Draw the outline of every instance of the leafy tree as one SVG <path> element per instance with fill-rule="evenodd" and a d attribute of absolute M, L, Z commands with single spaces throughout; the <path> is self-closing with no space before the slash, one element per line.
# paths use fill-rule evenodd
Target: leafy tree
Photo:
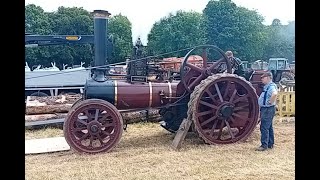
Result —
<path fill-rule="evenodd" d="M 282 57 L 287 58 L 291 61 L 294 60 L 295 56 L 295 38 L 294 21 L 289 23 L 288 25 L 282 25 L 280 20 L 278 19 L 274 19 L 271 25 L 267 27 L 268 39 L 267 39 L 265 48 L 264 57 L 266 59 L 268 59 L 272 57 Z"/>
<path fill-rule="evenodd" d="M 175 14 L 169 14 L 169 16 L 163 18 L 159 21 L 154 24 L 148 36 L 148 52 L 154 55 L 170 52 L 187 48 L 193 47 L 197 45 L 205 44 L 206 40 L 205 36 L 205 32 L 203 28 L 203 19 L 201 14 L 196 12 L 191 12 L 179 11 Z M 166 56 L 180 56 L 178 57 L 184 56 L 187 52 L 180 52 L 178 53 L 174 53 Z"/>
<path fill-rule="evenodd" d="M 108 26 L 108 30 L 112 40 L 114 43 L 113 49 L 112 47 L 113 53 L 112 52 L 111 55 L 110 63 L 122 62 L 126 60 L 125 59 L 131 55 L 133 46 L 132 43 L 132 27 L 131 23 L 127 17 L 120 14 L 119 14 L 110 18 Z"/>
<path fill-rule="evenodd" d="M 52 33 L 52 32 L 49 21 L 49 17 L 47 13 L 45 13 L 43 9 L 39 6 L 33 5 L 35 4 L 31 4 L 26 6 L 25 7 L 25 32 L 35 34 L 44 35 Z M 48 47 L 40 47 L 38 48 L 25 48 L 25 60 L 31 68 L 35 65 L 39 64 L 43 64 L 43 61 L 47 63 L 47 59 L 51 56 L 48 50 Z M 42 56 L 42 59 L 38 58 Z"/>
<path fill-rule="evenodd" d="M 232 50 L 236 56 L 243 60 L 252 61 L 263 56 L 263 48 L 265 44 L 266 36 L 264 26 L 262 23 L 264 18 L 255 11 L 249 10 L 243 7 L 239 7 L 234 3 L 230 0 L 220 0 L 218 1 L 210 0 L 203 11 L 204 18 L 206 23 L 205 24 L 207 35 L 208 40 L 208 44 L 212 44 L 217 46 L 225 51 Z"/>

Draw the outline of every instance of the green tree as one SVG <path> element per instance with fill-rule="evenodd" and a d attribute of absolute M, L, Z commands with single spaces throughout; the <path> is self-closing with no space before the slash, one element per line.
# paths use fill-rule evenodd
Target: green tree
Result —
<path fill-rule="evenodd" d="M 87 11 L 82 8 L 75 7 L 69 8 L 60 6 L 57 11 L 49 14 L 51 27 L 53 34 L 66 35 L 93 35 L 93 16 Z M 88 44 L 83 45 L 63 45 L 53 46 L 49 47 L 51 56 L 50 61 L 52 62 L 54 61 L 61 69 L 63 64 L 68 64 L 69 66 L 83 62 L 88 66 L 93 59 L 92 45 Z"/>
<path fill-rule="evenodd" d="M 43 9 L 39 6 L 33 5 L 35 4 L 32 4 L 25 6 L 25 32 L 34 34 L 45 35 L 52 33 L 51 27 L 50 26 L 48 13 L 45 13 Z M 25 60 L 31 68 L 35 65 L 45 63 L 46 64 L 50 55 L 48 47 L 40 47 L 38 48 L 25 48 Z"/>
<path fill-rule="evenodd" d="M 262 57 L 263 55 L 266 37 L 265 29 L 263 23 L 263 17 L 255 11 L 247 9 L 243 7 L 239 7 L 234 3 L 230 0 L 220 0 L 218 1 L 210 0 L 203 11 L 208 42 L 206 43 L 215 45 L 225 51 L 232 50 L 236 56 L 243 60 L 253 61 Z"/>
<path fill-rule="evenodd" d="M 114 43 L 112 50 L 110 61 L 110 63 L 115 63 L 125 61 L 125 59 L 131 55 L 133 46 L 132 43 L 132 27 L 131 23 L 127 17 L 120 14 L 114 16 L 109 19 L 108 29 L 110 36 Z"/>
<path fill-rule="evenodd" d="M 278 19 L 274 19 L 271 25 L 267 27 L 268 38 L 267 39 L 264 54 L 264 59 L 268 59 L 272 57 L 282 57 L 287 58 L 291 61 L 294 60 L 295 56 L 295 34 L 294 21 L 289 23 L 288 25 L 282 25 L 281 21 Z"/>
<path fill-rule="evenodd" d="M 148 44 L 147 48 L 149 53 L 155 55 L 174 51 L 192 47 L 199 45 L 205 44 L 206 40 L 205 36 L 205 32 L 203 26 L 203 19 L 201 13 L 193 12 L 179 11 L 175 14 L 170 14 L 154 24 L 148 36 Z M 180 56 L 178 57 L 185 56 L 186 52 L 180 52 L 167 55 L 163 57 L 174 56 Z"/>

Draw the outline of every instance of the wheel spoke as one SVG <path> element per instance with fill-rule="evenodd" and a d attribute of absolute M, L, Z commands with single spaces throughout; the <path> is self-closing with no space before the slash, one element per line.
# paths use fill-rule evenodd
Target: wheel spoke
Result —
<path fill-rule="evenodd" d="M 101 131 L 102 133 L 108 136 L 112 136 L 111 135 L 110 133 L 105 131 Z"/>
<path fill-rule="evenodd" d="M 81 141 L 85 139 L 89 136 L 89 132 L 87 133 L 85 133 L 79 140 Z"/>
<path fill-rule="evenodd" d="M 218 95 L 221 102 L 221 103 L 224 102 L 219 88 L 217 84 L 214 84 Z"/>
<path fill-rule="evenodd" d="M 235 106 L 234 111 L 237 111 L 242 110 L 250 106 L 248 105 L 250 104 L 245 104 L 247 105 L 236 107 Z"/>
<path fill-rule="evenodd" d="M 77 127 L 79 128 L 75 128 L 73 129 L 77 132 L 82 131 L 87 129 L 87 127 Z"/>
<path fill-rule="evenodd" d="M 187 62 L 186 65 L 191 69 L 198 72 L 202 72 L 202 69 L 194 65 Z"/>
<path fill-rule="evenodd" d="M 201 123 L 200 126 L 202 127 L 212 121 L 217 118 L 217 115 L 214 116 Z"/>
<path fill-rule="evenodd" d="M 241 119 L 246 121 L 248 118 L 239 114 L 234 112 L 232 115 L 237 117 Z"/>
<path fill-rule="evenodd" d="M 235 103 L 236 103 L 242 100 L 244 100 L 248 98 L 248 94 L 247 94 L 239 98 L 237 98 L 237 99 L 232 102 Z M 231 101 L 230 100 L 230 102 L 231 102 Z"/>
<path fill-rule="evenodd" d="M 209 72 L 213 72 L 211 71 L 222 63 L 220 62 L 223 62 L 224 58 L 220 58 L 219 60 L 214 63 L 208 68 L 207 68 Z"/>
<path fill-rule="evenodd" d="M 104 128 L 110 127 L 114 126 L 114 123 L 112 122 L 110 123 L 106 123 L 103 125 L 101 126 Z"/>
<path fill-rule="evenodd" d="M 107 114 L 103 114 L 99 120 L 98 118 L 98 122 L 102 122 L 107 119 Z"/>
<path fill-rule="evenodd" d="M 97 134 L 97 138 L 99 141 L 102 146 L 104 144 L 101 136 L 99 135 L 101 134 Z"/>
<path fill-rule="evenodd" d="M 229 91 L 230 82 L 228 81 L 227 80 L 226 85 L 225 91 L 223 97 L 225 100 L 227 96 Z"/>
<path fill-rule="evenodd" d="M 85 125 L 89 124 L 83 120 L 78 118 L 78 120 L 77 121 Z"/>
<path fill-rule="evenodd" d="M 235 96 L 237 92 L 237 90 L 236 88 L 233 92 L 233 93 L 229 101 L 231 103 L 232 103 Z"/>
<path fill-rule="evenodd" d="M 84 113 L 88 118 L 89 119 L 93 118 L 92 117 L 91 113 L 89 113 L 89 109 L 86 109 L 84 112 Z"/>
<path fill-rule="evenodd" d="M 99 113 L 99 109 L 96 109 L 95 116 L 94 120 L 97 121 L 98 119 Z"/>
<path fill-rule="evenodd" d="M 91 134 L 90 139 L 89 145 L 92 147 L 93 147 L 92 142 L 93 144 L 93 134 L 92 136 Z"/>
<path fill-rule="evenodd" d="M 228 128 L 228 130 L 230 134 L 232 139 L 234 139 L 234 135 L 233 134 L 229 123 L 225 120 L 224 120 Z"/>
<path fill-rule="evenodd" d="M 225 121 L 223 120 L 220 125 L 220 128 L 219 133 L 217 139 L 220 139 L 221 140 L 222 131 L 224 127 Z"/>
<path fill-rule="evenodd" d="M 193 89 L 193 87 L 195 87 L 198 83 L 199 85 L 199 82 L 203 79 L 203 75 L 202 74 L 199 76 L 193 81 L 192 82 L 188 87 L 189 89 Z"/>
<path fill-rule="evenodd" d="M 207 88 L 205 91 L 209 96 L 212 100 L 213 101 L 215 101 L 214 95 L 212 95 L 212 94 Z"/>
<path fill-rule="evenodd" d="M 207 102 L 201 100 L 200 103 L 201 104 L 202 104 L 211 108 L 218 110 L 218 107 L 214 105 Z"/>
<path fill-rule="evenodd" d="M 231 116 L 229 118 L 233 124 L 234 122 L 235 124 L 235 119 Z"/>
<path fill-rule="evenodd" d="M 219 120 L 218 118 L 213 125 L 212 127 L 209 135 L 212 137 L 214 133 L 215 128 Z"/>
<path fill-rule="evenodd" d="M 208 114 L 213 113 L 212 110 L 207 110 L 209 111 L 205 111 L 200 113 L 197 112 L 196 116 L 197 114 L 197 117 L 203 116 Z"/>

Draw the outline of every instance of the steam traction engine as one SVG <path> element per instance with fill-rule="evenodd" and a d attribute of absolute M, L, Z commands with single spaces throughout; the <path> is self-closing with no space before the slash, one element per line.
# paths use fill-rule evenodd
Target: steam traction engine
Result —
<path fill-rule="evenodd" d="M 107 69 L 101 66 L 107 66 L 106 59 L 106 41 L 107 19 L 110 14 L 106 11 L 96 10 L 94 16 L 95 67 L 92 71 L 92 78 L 87 80 L 82 101 L 77 102 L 70 110 L 64 122 L 64 135 L 71 148 L 77 152 L 96 153 L 109 151 L 119 143 L 124 127 L 121 115 L 118 110 L 136 110 L 152 108 L 158 108 L 163 120 L 161 126 L 171 132 L 177 132 L 184 118 L 193 122 L 189 131 L 195 131 L 207 144 L 223 144 L 234 143 L 247 138 L 257 125 L 259 110 L 257 102 L 257 92 L 260 93 L 260 74 L 254 72 L 250 77 L 251 83 L 244 78 L 231 73 L 231 66 L 229 61 L 222 50 L 212 45 L 206 45 L 195 47 L 186 54 L 180 68 L 181 81 L 148 81 L 148 65 L 145 59 L 130 62 L 130 69 L 126 78 L 117 80 L 108 78 Z M 188 57 L 197 53 L 201 54 L 203 61 L 200 67 L 188 63 Z M 221 58 L 214 62 L 208 62 L 213 52 Z M 222 71 L 221 64 L 225 65 Z"/>

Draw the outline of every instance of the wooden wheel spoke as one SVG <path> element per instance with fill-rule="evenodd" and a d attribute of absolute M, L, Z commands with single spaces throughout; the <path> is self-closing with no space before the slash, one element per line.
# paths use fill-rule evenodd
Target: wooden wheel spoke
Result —
<path fill-rule="evenodd" d="M 248 121 L 248 118 L 239 114 L 234 112 L 232 115 L 237 117 L 241 119 L 246 121 L 247 119 Z"/>
<path fill-rule="evenodd" d="M 76 120 L 82 124 L 87 125 L 88 123 L 83 120 L 78 118 L 78 120 Z"/>
<path fill-rule="evenodd" d="M 89 132 L 87 133 L 85 133 L 79 140 L 81 141 L 85 139 L 89 136 Z"/>
<path fill-rule="evenodd" d="M 193 89 L 193 87 L 195 87 L 198 83 L 199 85 L 199 82 L 203 79 L 203 75 L 202 74 L 199 76 L 193 81 L 192 82 L 188 87 L 189 89 Z"/>
<path fill-rule="evenodd" d="M 205 111 L 200 113 L 195 114 L 197 115 L 197 117 L 203 116 L 214 112 L 211 110 L 207 110 L 209 111 Z"/>
<path fill-rule="evenodd" d="M 221 102 L 221 103 L 224 102 L 219 88 L 217 83 L 213 85 L 215 86 L 215 87 L 218 95 Z"/>
<path fill-rule="evenodd" d="M 104 128 L 110 127 L 114 126 L 114 123 L 113 122 L 109 123 L 106 123 L 101 126 Z"/>
<path fill-rule="evenodd" d="M 101 136 L 99 135 L 101 134 L 97 134 L 97 138 L 99 141 L 102 146 L 104 144 Z"/>
<path fill-rule="evenodd" d="M 229 123 L 227 122 L 229 121 L 224 120 L 227 126 L 229 133 L 230 134 L 232 139 L 234 139 L 235 138 L 233 134 Z"/>
<path fill-rule="evenodd" d="M 112 136 L 111 135 L 110 133 L 105 131 L 101 131 L 102 133 L 108 136 Z"/>
<path fill-rule="evenodd" d="M 207 88 L 205 91 L 209 96 L 212 100 L 213 101 L 215 101 L 214 95 L 212 95 L 212 94 Z"/>
<path fill-rule="evenodd" d="M 200 103 L 201 104 L 202 104 L 211 108 L 218 110 L 218 107 L 214 105 L 207 102 L 201 100 Z"/>
<path fill-rule="evenodd" d="M 223 97 L 225 99 L 227 97 L 229 90 L 230 82 L 229 83 L 227 80 L 226 85 L 225 91 Z"/>
<path fill-rule="evenodd" d="M 93 143 L 92 145 L 94 138 L 92 134 L 90 137 L 90 141 L 89 144 L 92 148 L 93 147 Z"/>
<path fill-rule="evenodd" d="M 201 123 L 200 126 L 202 126 L 202 127 L 212 121 L 217 118 L 217 115 L 214 116 Z"/>
<path fill-rule="evenodd" d="M 94 120 L 97 121 L 98 119 L 99 113 L 99 109 L 96 109 L 95 114 Z"/>
<path fill-rule="evenodd" d="M 217 119 L 214 123 L 212 127 L 209 135 L 212 137 L 214 133 L 214 131 L 219 120 Z"/>
<path fill-rule="evenodd" d="M 87 127 L 78 127 L 73 129 L 77 132 L 82 131 L 87 129 Z"/>
<path fill-rule="evenodd" d="M 244 109 L 250 106 L 248 105 L 250 104 L 247 104 L 242 106 L 236 107 L 235 106 L 234 111 L 239 111 Z"/>
<path fill-rule="evenodd" d="M 194 65 L 187 62 L 186 65 L 191 69 L 198 72 L 202 72 L 202 69 Z"/>
<path fill-rule="evenodd" d="M 225 121 L 223 120 L 220 125 L 220 127 L 217 139 L 220 139 L 221 140 L 222 131 L 224 127 L 225 123 Z"/>
<path fill-rule="evenodd" d="M 237 94 L 237 89 L 234 89 L 234 90 L 230 99 L 229 102 L 232 103 L 234 98 L 235 98 L 236 92 Z"/>
<path fill-rule="evenodd" d="M 249 99 L 247 98 L 249 97 L 248 94 L 247 94 L 243 96 L 238 98 L 233 101 L 234 104 L 243 100 Z M 231 100 L 230 102 L 232 102 Z"/>

